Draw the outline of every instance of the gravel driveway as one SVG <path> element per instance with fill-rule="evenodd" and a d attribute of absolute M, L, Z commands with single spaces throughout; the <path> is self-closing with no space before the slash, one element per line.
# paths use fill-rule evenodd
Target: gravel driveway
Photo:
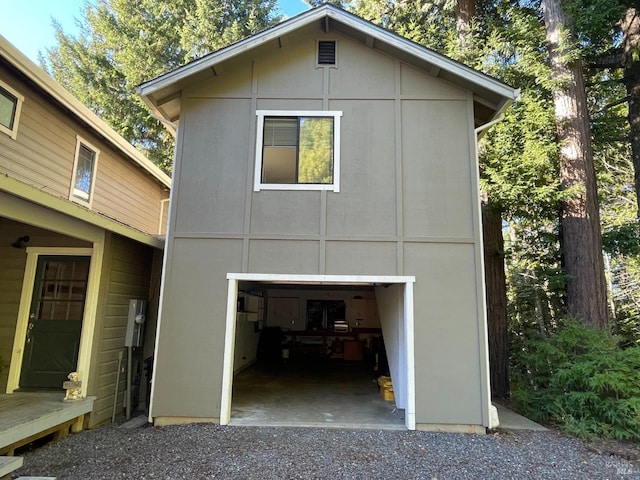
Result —
<path fill-rule="evenodd" d="M 60 479 L 273 479 L 439 479 L 640 479 L 640 466 L 619 457 L 593 453 L 584 442 L 555 432 L 503 432 L 487 435 L 474 435 L 396 431 L 352 430 L 305 428 L 241 427 L 224 427 L 216 425 L 194 425 L 157 428 L 149 425 L 130 429 L 114 424 L 91 431 L 85 431 L 26 454 L 24 467 L 13 476 L 54 476 Z"/>

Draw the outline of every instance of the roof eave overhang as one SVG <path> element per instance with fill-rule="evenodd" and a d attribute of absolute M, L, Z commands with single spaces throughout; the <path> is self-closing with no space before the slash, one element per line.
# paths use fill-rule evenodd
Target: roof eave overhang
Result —
<path fill-rule="evenodd" d="M 47 74 L 13 46 L 10 42 L 0 35 L 0 56 L 5 58 L 7 62 L 26 77 L 35 85 L 96 132 L 124 155 L 148 173 L 167 188 L 171 188 L 171 178 L 116 132 L 94 113 L 56 82 Z"/>
<path fill-rule="evenodd" d="M 149 234 L 99 213 L 88 209 L 71 201 L 56 196 L 24 183 L 8 176 L 0 176 L 0 191 L 70 217 L 117 234 L 145 245 L 160 249 L 164 249 L 165 241 L 163 236 Z"/>
<path fill-rule="evenodd" d="M 370 46 L 377 46 L 383 50 L 438 77 L 472 91 L 476 99 L 491 110 L 489 115 L 476 121 L 476 126 L 489 122 L 498 117 L 507 106 L 519 96 L 518 90 L 496 79 L 475 70 L 465 65 L 419 45 L 334 6 L 327 4 L 304 12 L 276 26 L 203 57 L 138 86 L 137 92 L 154 113 L 174 123 L 178 121 L 180 108 L 179 99 L 182 86 L 204 72 L 214 72 L 217 65 L 259 46 L 282 37 L 316 21 L 324 21 L 330 28 L 335 27 L 348 35 L 364 37 Z M 172 114 L 168 115 L 167 110 L 162 107 L 170 102 L 177 102 L 172 105 Z"/>

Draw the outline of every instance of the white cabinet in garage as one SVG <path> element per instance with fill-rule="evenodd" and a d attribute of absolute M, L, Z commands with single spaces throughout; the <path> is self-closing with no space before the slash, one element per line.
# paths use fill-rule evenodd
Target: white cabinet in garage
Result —
<path fill-rule="evenodd" d="M 358 328 L 380 328 L 380 323 L 377 305 L 375 298 L 367 298 L 355 299 L 351 299 L 350 326 Z"/>
<path fill-rule="evenodd" d="M 300 318 L 300 298 L 279 298 L 268 298 L 267 303 L 267 318 L 266 325 L 270 327 L 278 326 L 284 329 L 295 330 L 304 330 L 306 326 L 305 318 Z"/>

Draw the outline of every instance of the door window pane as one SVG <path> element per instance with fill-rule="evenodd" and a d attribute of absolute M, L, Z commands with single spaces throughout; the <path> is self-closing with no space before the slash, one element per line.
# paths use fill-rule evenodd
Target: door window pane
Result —
<path fill-rule="evenodd" d="M 60 261 L 51 259 L 44 262 L 42 273 L 42 284 L 38 310 L 40 320 L 82 320 L 87 287 L 88 275 L 90 263 L 86 260 L 76 261 Z"/>

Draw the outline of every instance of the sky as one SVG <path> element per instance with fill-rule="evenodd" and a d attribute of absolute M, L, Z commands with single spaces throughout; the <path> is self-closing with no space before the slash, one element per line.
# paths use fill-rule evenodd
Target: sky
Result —
<path fill-rule="evenodd" d="M 0 19 L 0 34 L 34 62 L 38 63 L 38 52 L 43 52 L 56 44 L 54 30 L 52 26 L 52 18 L 56 19 L 62 26 L 65 33 L 73 34 L 77 32 L 75 19 L 80 18 L 85 0 L 0 0 Z M 279 4 L 283 14 L 290 17 L 309 8 L 303 0 L 279 0 Z"/>

